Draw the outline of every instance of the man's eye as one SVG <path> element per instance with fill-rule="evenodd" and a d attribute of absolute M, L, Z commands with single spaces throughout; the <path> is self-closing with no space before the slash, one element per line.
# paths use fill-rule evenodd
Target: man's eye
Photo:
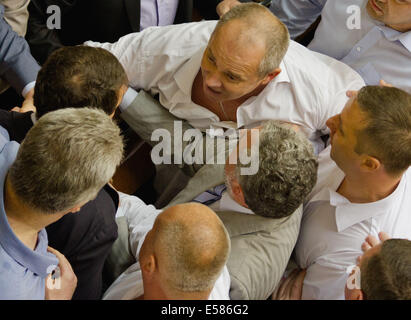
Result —
<path fill-rule="evenodd" d="M 231 80 L 234 81 L 238 81 L 238 78 L 231 74 L 226 74 L 226 77 Z"/>

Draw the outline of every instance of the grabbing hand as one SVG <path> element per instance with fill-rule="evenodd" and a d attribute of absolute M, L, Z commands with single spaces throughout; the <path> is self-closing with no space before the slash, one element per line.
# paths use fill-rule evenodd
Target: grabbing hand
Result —
<path fill-rule="evenodd" d="M 46 280 L 45 299 L 48 300 L 70 300 L 72 297 L 74 292 L 77 285 L 77 278 L 69 262 L 65 257 L 65 256 L 58 251 L 48 246 L 48 251 L 54 254 L 58 258 L 59 262 L 58 267 L 53 273 L 48 276 Z"/>
<path fill-rule="evenodd" d="M 273 296 L 273 300 L 301 300 L 302 294 L 303 284 L 306 273 L 306 269 L 294 269 L 287 277 L 282 279 L 281 281 L 275 297 Z"/>

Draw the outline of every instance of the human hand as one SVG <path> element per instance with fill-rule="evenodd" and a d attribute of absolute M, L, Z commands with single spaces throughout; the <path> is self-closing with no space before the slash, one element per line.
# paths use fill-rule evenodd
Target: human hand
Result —
<path fill-rule="evenodd" d="M 306 269 L 294 269 L 289 275 L 288 277 L 282 279 L 281 281 L 275 297 L 272 298 L 275 300 L 301 300 L 303 284 L 306 273 Z"/>
<path fill-rule="evenodd" d="M 17 106 L 10 110 L 13 111 L 23 113 L 32 111 L 35 112 L 36 112 L 36 107 L 34 106 L 34 102 L 33 98 L 34 94 L 34 88 L 32 88 L 26 95 L 22 105 L 21 107 L 17 107 Z"/>
<path fill-rule="evenodd" d="M 77 285 L 77 278 L 69 262 L 63 254 L 56 250 L 48 246 L 48 251 L 52 253 L 57 257 L 59 261 L 58 268 L 52 273 L 46 279 L 45 300 L 70 300 L 72 297 L 74 292 Z"/>
<path fill-rule="evenodd" d="M 242 3 L 236 0 L 223 0 L 218 4 L 216 9 L 217 13 L 220 17 L 224 15 L 226 13 L 233 7 L 241 4 Z"/>
<path fill-rule="evenodd" d="M 385 80 L 381 79 L 379 85 L 382 87 L 393 87 L 393 85 L 384 81 Z"/>
<path fill-rule="evenodd" d="M 366 238 L 361 247 L 362 251 L 365 252 L 391 238 L 388 234 L 384 232 L 380 232 L 378 235 L 379 239 L 378 239 L 375 237 L 370 235 Z M 361 256 L 357 258 L 357 263 L 359 264 L 361 260 Z"/>

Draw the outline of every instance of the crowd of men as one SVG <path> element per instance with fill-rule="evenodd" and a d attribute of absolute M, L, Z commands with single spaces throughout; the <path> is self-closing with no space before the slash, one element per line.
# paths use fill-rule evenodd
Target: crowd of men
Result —
<path fill-rule="evenodd" d="M 0 282 L 0 299 L 218 299 L 411 299 L 411 120 L 411 0 L 273 0 L 268 8 L 261 4 L 234 0 L 210 1 L 207 8 L 198 1 L 91 1 L 0 1 L 0 85 L 9 86 L 22 97 L 17 108 L 2 99 L 0 114 Z M 134 195 L 123 193 L 112 185 L 112 177 L 125 160 L 124 126 L 129 127 L 154 150 L 162 145 L 162 156 L 171 158 L 173 163 L 157 164 L 155 180 L 158 202 L 148 204 Z M 50 6 L 58 7 L 62 20 L 61 30 L 47 27 Z M 157 141 L 152 134 L 160 129 L 171 134 L 171 141 Z M 208 17 L 210 10 L 219 14 L 219 20 L 192 21 L 194 16 Z M 307 47 L 298 42 L 312 30 L 316 30 Z M 207 154 L 203 161 L 186 161 L 196 152 Z M 258 171 L 245 174 L 251 163 L 257 164 Z M 197 131 L 196 139 L 182 138 Z"/>

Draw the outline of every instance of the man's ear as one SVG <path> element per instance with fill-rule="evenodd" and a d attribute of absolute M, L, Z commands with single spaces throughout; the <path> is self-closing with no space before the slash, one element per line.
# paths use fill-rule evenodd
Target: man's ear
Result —
<path fill-rule="evenodd" d="M 245 202 L 244 194 L 240 185 L 236 179 L 235 178 L 235 182 L 232 185 L 232 191 L 236 199 L 235 200 L 244 207 L 248 208 L 247 204 Z"/>
<path fill-rule="evenodd" d="M 140 261 L 140 266 L 142 271 L 145 275 L 150 276 L 155 272 L 157 266 L 156 265 L 156 260 L 154 255 L 152 253 L 145 258 Z"/>
<path fill-rule="evenodd" d="M 264 77 L 262 81 L 262 84 L 265 85 L 267 84 L 282 72 L 281 68 L 277 68 L 271 72 Z"/>
<path fill-rule="evenodd" d="M 63 215 L 70 213 L 76 213 L 80 211 L 82 207 L 81 204 L 80 206 L 76 206 L 66 211 Z"/>
<path fill-rule="evenodd" d="M 362 169 L 370 172 L 373 171 L 379 170 L 382 164 L 378 159 L 367 155 L 368 156 L 364 156 L 361 160 L 361 167 Z"/>

